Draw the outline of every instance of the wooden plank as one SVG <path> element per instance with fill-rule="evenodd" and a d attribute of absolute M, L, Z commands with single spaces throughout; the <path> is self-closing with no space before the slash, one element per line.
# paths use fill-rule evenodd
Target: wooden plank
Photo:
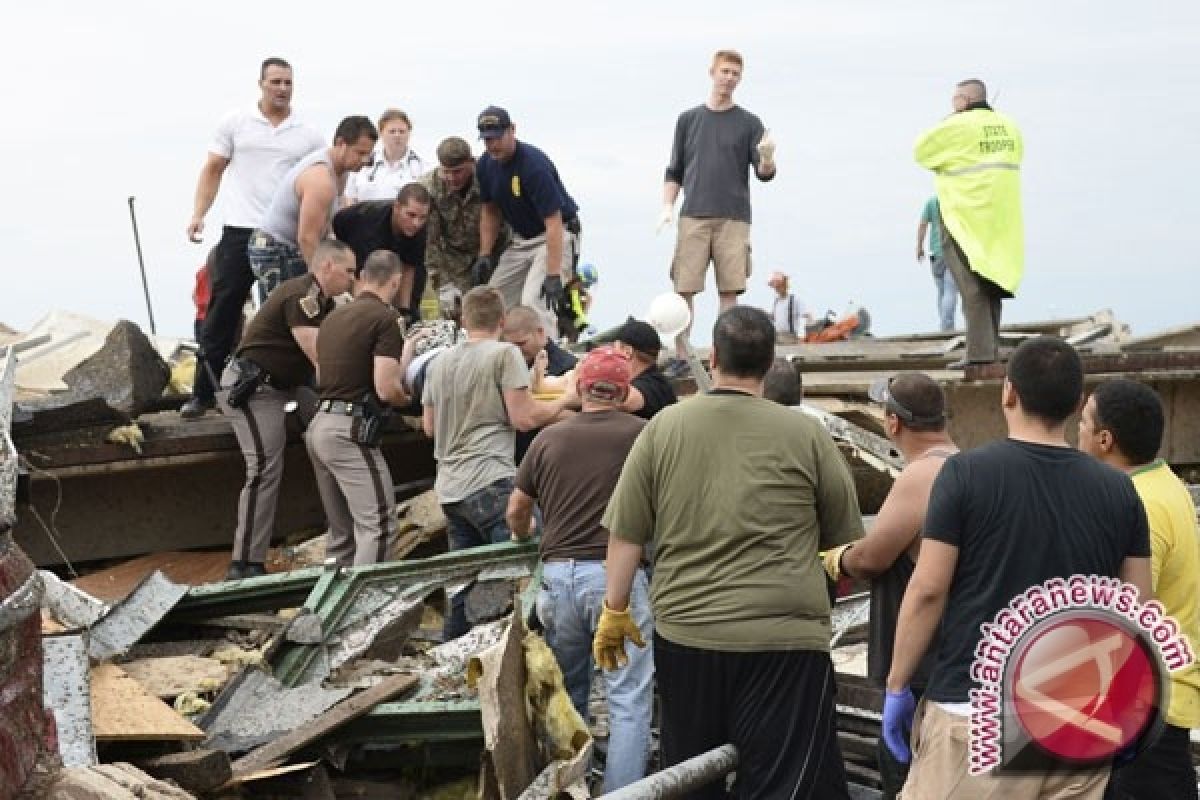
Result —
<path fill-rule="evenodd" d="M 229 676 L 229 669 L 218 660 L 191 655 L 139 659 L 121 664 L 125 672 L 148 692 L 160 698 L 174 698 L 188 691 L 199 692 L 212 691 L 225 683 Z"/>
<path fill-rule="evenodd" d="M 235 780 L 249 773 L 279 765 L 291 754 L 311 744 L 345 724 L 367 713 L 377 705 L 392 699 L 415 687 L 418 682 L 417 675 L 403 673 L 392 676 L 373 687 L 350 697 L 333 706 L 315 719 L 285 735 L 251 752 L 233 764 Z"/>
<path fill-rule="evenodd" d="M 159 699 L 150 694 L 121 668 L 112 664 L 100 664 L 91 669 L 91 697 L 94 735 L 97 741 L 167 740 L 176 741 L 200 740 L 205 737 L 203 732 Z"/>
<path fill-rule="evenodd" d="M 211 552 L 195 552 L 169 551 L 149 554 L 70 581 L 72 585 L 105 602 L 116 603 L 123 599 L 147 576 L 156 570 L 160 570 L 174 583 L 194 586 L 222 580 L 230 562 L 230 551 L 224 550 Z"/>

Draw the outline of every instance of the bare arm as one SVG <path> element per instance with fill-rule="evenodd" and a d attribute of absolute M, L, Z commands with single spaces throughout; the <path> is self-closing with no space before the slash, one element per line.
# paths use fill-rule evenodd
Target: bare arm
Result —
<path fill-rule="evenodd" d="M 392 357 L 375 355 L 373 361 L 373 379 L 375 391 L 380 400 L 391 405 L 400 406 L 407 404 L 409 398 L 403 387 L 400 361 Z"/>
<path fill-rule="evenodd" d="M 860 578 L 874 578 L 886 572 L 903 552 L 919 544 L 921 528 L 923 524 L 933 480 L 942 464 L 942 459 L 929 458 L 910 465 L 896 480 L 885 500 L 870 530 L 864 538 L 850 546 L 842 555 L 841 566 L 843 573 Z"/>
<path fill-rule="evenodd" d="M 319 330 L 317 327 L 301 326 L 291 328 L 292 336 L 311 363 L 316 367 L 317 365 L 317 355 L 316 344 Z"/>
<path fill-rule="evenodd" d="M 629 542 L 610 533 L 605 564 L 606 580 L 606 592 L 605 603 L 613 611 L 622 611 L 627 608 L 634 578 L 643 556 L 643 546 Z"/>
<path fill-rule="evenodd" d="M 304 260 L 311 268 L 313 254 L 324 236 L 329 223 L 329 212 L 337 191 L 335 184 L 329 179 L 325 165 L 316 164 L 306 170 L 297 178 L 295 188 L 300 200 L 297 240 L 298 247 Z"/>
<path fill-rule="evenodd" d="M 942 616 L 957 562 L 959 548 L 931 538 L 923 542 L 915 570 L 903 598 L 897 624 L 892 664 L 886 685 L 888 691 L 898 692 L 908 686 L 933 637 Z"/>
<path fill-rule="evenodd" d="M 534 399 L 531 391 L 527 386 L 517 389 L 507 389 L 503 391 L 504 402 L 511 424 L 519 431 L 525 432 L 543 427 L 555 421 L 570 408 L 570 403 L 573 393 L 568 390 L 560 397 L 553 400 L 543 401 Z"/>
<path fill-rule="evenodd" d="M 409 309 L 415 312 L 419 310 L 413 303 L 415 298 L 419 306 L 419 298 L 412 297 L 414 287 L 416 268 L 408 264 L 403 264 L 402 279 L 395 300 L 394 304 L 396 308 Z"/>
<path fill-rule="evenodd" d="M 561 275 L 563 260 L 563 245 L 564 241 L 563 224 L 561 212 L 557 212 L 544 218 L 546 233 L 546 270 L 547 276 Z"/>
<path fill-rule="evenodd" d="M 1153 598 L 1152 579 L 1152 566 L 1150 558 L 1142 557 L 1126 557 L 1121 564 L 1118 577 L 1124 582 L 1132 584 L 1138 588 L 1140 595 L 1141 602 L 1145 603 Z"/>
<path fill-rule="evenodd" d="M 679 183 L 669 180 L 665 180 L 663 190 L 663 203 L 664 205 L 673 207 L 677 199 L 681 186 Z"/>
<path fill-rule="evenodd" d="M 480 220 L 480 235 L 479 256 L 490 256 L 495 246 L 501 225 L 501 215 L 498 205 L 493 202 L 487 202 L 482 205 Z"/>
<path fill-rule="evenodd" d="M 928 222 L 923 219 L 919 223 L 917 234 L 917 247 L 916 252 L 918 261 L 923 260 L 925 253 L 924 246 L 927 230 L 929 226 Z"/>
<path fill-rule="evenodd" d="M 518 488 L 513 489 L 506 511 L 506 520 L 514 538 L 518 540 L 525 540 L 529 538 L 532 532 L 532 516 L 534 504 L 534 499 Z"/>
<path fill-rule="evenodd" d="M 190 240 L 198 242 L 204 226 L 204 218 L 215 200 L 223 174 L 231 160 L 217 154 L 209 153 L 200 173 L 195 191 L 194 200 L 193 214 L 187 228 L 187 234 Z"/>
<path fill-rule="evenodd" d="M 423 406 L 422 425 L 422 430 L 429 439 L 434 439 L 436 417 L 435 416 L 435 410 L 433 406 Z"/>
<path fill-rule="evenodd" d="M 635 413 L 641 410 L 645 405 L 645 399 L 642 393 L 636 387 L 630 386 L 628 394 L 620 409 L 629 413 Z"/>

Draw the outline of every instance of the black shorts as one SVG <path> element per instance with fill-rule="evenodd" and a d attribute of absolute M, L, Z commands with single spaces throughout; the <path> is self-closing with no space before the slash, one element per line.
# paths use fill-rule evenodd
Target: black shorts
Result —
<path fill-rule="evenodd" d="M 661 749 L 664 769 L 730 742 L 740 751 L 734 795 L 743 800 L 800 800 L 804 798 L 849 798 L 845 769 L 837 738 L 835 714 L 835 681 L 829 653 L 818 651 L 728 652 L 692 648 L 673 643 L 656 634 L 654 656 L 661 703 Z M 723 780 L 688 795 L 694 799 L 725 798 Z"/>
<path fill-rule="evenodd" d="M 1138 755 L 1132 763 L 1113 772 L 1105 796 L 1106 800 L 1138 800 L 1145 797 L 1155 800 L 1193 800 L 1197 797 L 1197 783 L 1195 770 L 1192 764 L 1190 730 L 1167 724 L 1156 742 Z"/>

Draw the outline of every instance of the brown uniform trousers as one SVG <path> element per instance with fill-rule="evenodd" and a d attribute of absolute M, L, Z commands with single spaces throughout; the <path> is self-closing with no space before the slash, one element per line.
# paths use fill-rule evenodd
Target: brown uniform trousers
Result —
<path fill-rule="evenodd" d="M 228 389 L 238 377 L 238 371 L 232 363 L 225 369 L 221 380 L 222 390 L 216 394 L 222 412 L 230 421 L 245 460 L 246 476 L 239 498 L 237 520 L 232 556 L 234 561 L 261 563 L 265 561 L 274 529 L 275 515 L 282 477 L 287 434 L 285 405 L 296 398 L 298 390 L 286 391 L 263 385 L 249 399 L 243 408 L 235 409 L 228 405 Z"/>
<path fill-rule="evenodd" d="M 320 411 L 309 426 L 305 439 L 330 529 L 326 555 L 336 560 L 339 566 L 372 564 L 387 560 L 394 528 L 394 491 L 389 469 L 378 447 L 370 447 L 357 443 L 354 438 L 358 417 Z"/>
<path fill-rule="evenodd" d="M 990 362 L 998 360 L 1003 293 L 997 286 L 971 270 L 967 258 L 941 219 L 943 260 L 953 276 L 961 298 L 963 314 L 966 324 L 966 360 L 973 362 Z"/>

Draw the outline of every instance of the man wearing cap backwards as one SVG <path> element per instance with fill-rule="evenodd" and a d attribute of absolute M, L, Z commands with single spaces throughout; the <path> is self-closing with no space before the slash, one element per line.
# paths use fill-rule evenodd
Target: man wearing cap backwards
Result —
<path fill-rule="evenodd" d="M 920 550 L 922 528 L 932 485 L 946 458 L 958 451 L 946 430 L 945 396 L 940 386 L 923 373 L 911 372 L 879 380 L 869 390 L 870 399 L 884 406 L 885 429 L 889 439 L 897 445 L 907 464 L 896 479 L 865 539 L 825 552 L 825 570 L 836 583 L 843 575 L 872 581 L 868 641 L 867 679 L 878 689 L 884 686 L 890 666 L 899 607 Z M 908 766 L 897 761 L 880 738 L 878 745 L 878 757 L 884 798 L 894 798 L 903 785 Z M 914 697 L 919 699 L 928 680 L 935 643 L 927 652 L 911 681 Z"/>
<path fill-rule="evenodd" d="M 1108 380 L 1098 385 L 1081 412 L 1078 431 L 1079 449 L 1130 475 L 1147 513 L 1152 551 L 1152 580 L 1155 597 L 1178 625 L 1195 653 L 1200 641 L 1200 537 L 1195 506 L 1187 487 L 1158 454 L 1161 446 L 1165 420 L 1162 402 L 1154 390 L 1144 384 L 1124 378 Z M 1158 738 L 1129 764 L 1114 770 L 1107 796 L 1120 800 L 1134 799 L 1197 798 L 1197 782 L 1191 755 L 1190 731 L 1200 726 L 1200 665 L 1194 664 L 1170 674 L 1169 706 L 1165 709 L 1165 725 Z"/>
<path fill-rule="evenodd" d="M 480 250 L 472 271 L 475 284 L 487 282 L 500 291 L 508 308 L 520 304 L 535 308 L 543 318 L 546 331 L 556 331 L 558 309 L 565 301 L 565 287 L 578 257 L 580 226 L 576 204 L 566 190 L 552 161 L 539 149 L 515 138 L 515 129 L 507 110 L 491 105 L 478 116 L 477 127 L 487 149 L 475 168 L 483 207 L 480 225 Z M 512 226 L 512 243 L 495 262 L 492 256 L 503 221 Z"/>
<path fill-rule="evenodd" d="M 506 515 L 515 539 L 526 539 L 532 534 L 532 514 L 535 501 L 543 511 L 543 530 L 540 553 L 543 564 L 543 587 L 536 602 L 546 639 L 562 668 L 566 688 L 578 713 L 587 721 L 592 670 L 591 644 L 602 609 L 608 533 L 600 521 L 630 449 L 646 422 L 619 409 L 630 387 L 630 361 L 613 347 L 600 347 L 587 354 L 574 374 L 583 412 L 544 431 L 535 440 L 519 470 Z M 650 646 L 631 652 L 628 664 L 615 671 L 605 672 L 610 732 L 603 791 L 608 793 L 644 777 L 649 748 L 653 689 L 653 654 Z M 654 634 L 645 571 L 639 567 L 634 576 L 629 607 L 641 641 L 649 642 Z"/>
<path fill-rule="evenodd" d="M 1056 336 L 1040 336 L 1023 341 L 1010 358 L 1000 400 L 1009 436 L 948 458 L 935 478 L 930 495 L 918 558 L 900 607 L 883 709 L 882 736 L 895 759 L 912 765 L 901 796 L 904 800 L 1049 797 L 1102 798 L 1112 760 L 1086 766 L 1047 759 L 1036 746 L 1021 748 L 1022 771 L 968 774 L 968 749 L 972 690 L 978 686 L 973 667 L 982 638 L 981 627 L 1031 588 L 1055 578 L 1067 579 L 1074 575 L 1116 577 L 1137 587 L 1143 600 L 1150 600 L 1151 568 L 1146 516 L 1129 477 L 1078 452 L 1066 442 L 1065 422 L 1081 405 L 1084 377 L 1082 361 L 1071 345 Z M 910 684 L 936 631 L 938 642 L 928 684 L 918 712 Z"/>
<path fill-rule="evenodd" d="M 483 209 L 478 182 L 475 178 L 476 161 L 467 140 L 457 137 L 447 137 L 437 147 L 438 168 L 424 175 L 419 181 L 429 190 L 432 200 L 427 231 L 426 264 L 434 286 L 439 292 L 446 286 L 455 286 L 463 295 L 473 287 L 471 268 L 480 252 L 480 225 Z M 493 262 L 508 244 L 511 232 L 507 224 L 503 224 L 488 254 Z"/>
<path fill-rule="evenodd" d="M 657 363 L 661 345 L 660 337 L 653 327 L 647 323 L 630 317 L 617 332 L 615 346 L 631 360 L 633 376 L 629 393 L 621 406 L 623 410 L 649 420 L 664 408 L 677 402 L 677 395 Z"/>
<path fill-rule="evenodd" d="M 602 523 L 609 531 L 605 603 L 593 643 L 594 658 L 607 670 L 628 658 L 627 639 L 636 645 L 642 633 L 630 611 L 645 544 L 655 544 L 651 593 L 655 628 L 653 647 L 661 704 L 662 761 L 665 768 L 730 742 L 738 749 L 737 796 L 760 798 L 849 798 L 845 770 L 837 739 L 827 583 L 817 553 L 862 537 L 862 521 L 850 471 L 829 433 L 817 421 L 763 398 L 763 380 L 774 358 L 774 326 L 765 311 L 740 305 L 720 313 L 712 332 L 713 390 L 661 411 L 640 434 L 627 459 Z M 723 784 L 689 794 L 693 798 L 725 797 Z"/>
<path fill-rule="evenodd" d="M 709 72 L 713 84 L 707 101 L 678 115 L 670 158 L 665 173 L 662 210 L 658 222 L 659 231 L 670 225 L 681 187 L 684 192 L 671 271 L 675 291 L 692 307 L 694 295 L 703 291 L 709 262 L 713 262 L 721 311 L 733 306 L 746 287 L 751 270 L 749 169 L 764 183 L 776 177 L 775 143 L 759 118 L 734 103 L 733 94 L 742 77 L 743 58 L 733 49 L 715 52 Z M 686 345 L 691 325 L 676 338 L 677 364 L 687 359 Z"/>
<path fill-rule="evenodd" d="M 536 401 L 530 390 L 530 374 L 516 346 L 499 341 L 504 327 L 505 304 L 498 290 L 480 285 L 463 297 L 462 322 L 468 339 L 440 353 L 429 366 L 423 390 L 423 431 L 434 440 L 434 456 L 438 464 L 435 491 L 447 519 L 450 550 L 459 550 L 508 540 L 511 536 L 504 518 L 516 471 L 514 462 L 515 432 L 545 426 L 578 403 L 573 388 L 554 401 Z M 464 605 L 464 591 L 452 597 L 451 612 L 445 616 L 444 639 L 448 641 L 469 631 Z"/>

